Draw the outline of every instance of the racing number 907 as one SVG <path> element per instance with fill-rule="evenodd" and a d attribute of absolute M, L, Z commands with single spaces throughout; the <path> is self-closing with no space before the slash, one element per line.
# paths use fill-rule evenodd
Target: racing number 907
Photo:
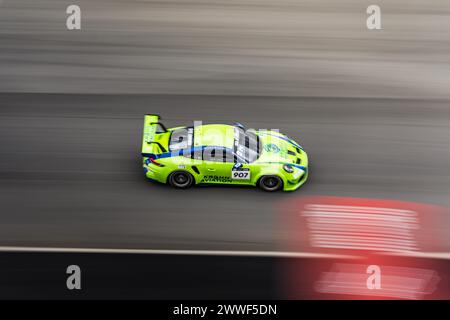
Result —
<path fill-rule="evenodd" d="M 232 178 L 235 179 L 247 180 L 250 179 L 250 172 L 248 171 L 232 171 Z"/>

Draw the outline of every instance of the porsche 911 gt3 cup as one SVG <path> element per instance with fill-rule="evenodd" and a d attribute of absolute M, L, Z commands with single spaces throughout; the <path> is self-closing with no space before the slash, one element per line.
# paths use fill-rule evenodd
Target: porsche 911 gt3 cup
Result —
<path fill-rule="evenodd" d="M 147 178 L 171 185 L 176 188 L 184 189 L 199 184 L 224 184 L 257 186 L 266 191 L 275 191 L 279 190 L 292 191 L 297 189 L 306 182 L 308 175 L 308 158 L 306 153 L 300 145 L 288 137 L 274 130 L 260 130 L 246 129 L 240 124 L 231 125 L 223 124 L 209 124 L 179 127 L 167 129 L 161 122 L 159 115 L 145 115 L 142 147 L 143 167 Z"/>

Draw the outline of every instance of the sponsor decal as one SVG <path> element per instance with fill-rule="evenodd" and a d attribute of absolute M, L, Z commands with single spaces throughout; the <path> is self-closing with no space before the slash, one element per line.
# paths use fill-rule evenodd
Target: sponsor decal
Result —
<path fill-rule="evenodd" d="M 210 175 L 206 175 L 203 177 L 201 182 L 206 183 L 231 183 L 232 181 L 232 179 L 230 177 L 224 176 Z"/>
<path fill-rule="evenodd" d="M 244 168 L 243 169 L 242 164 L 237 164 L 232 168 L 231 175 L 232 179 L 235 180 L 250 180 L 250 169 L 248 168 Z"/>
<path fill-rule="evenodd" d="M 233 170 L 238 170 L 242 169 L 243 165 L 242 163 L 235 163 L 232 169 Z"/>
<path fill-rule="evenodd" d="M 270 152 L 276 153 L 280 152 L 280 148 L 274 144 L 270 143 L 272 144 L 268 144 L 264 146 L 265 151 Z"/>

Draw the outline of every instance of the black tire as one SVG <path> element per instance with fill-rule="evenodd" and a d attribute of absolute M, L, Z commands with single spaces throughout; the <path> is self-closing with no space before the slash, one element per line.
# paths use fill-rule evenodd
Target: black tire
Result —
<path fill-rule="evenodd" d="M 281 178 L 277 176 L 273 175 L 267 175 L 269 176 L 264 176 L 260 178 L 259 183 L 259 187 L 263 190 L 269 192 L 274 192 L 280 190 L 283 186 L 283 182 Z"/>
<path fill-rule="evenodd" d="M 194 177 L 188 172 L 184 171 L 176 171 L 171 173 L 168 179 L 169 184 L 173 187 L 176 188 L 181 189 L 185 189 L 189 188 L 193 185 L 194 181 Z"/>

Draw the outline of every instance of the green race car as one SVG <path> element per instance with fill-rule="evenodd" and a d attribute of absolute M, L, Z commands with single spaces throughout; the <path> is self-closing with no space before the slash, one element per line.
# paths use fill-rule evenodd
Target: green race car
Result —
<path fill-rule="evenodd" d="M 145 115 L 142 148 L 143 166 L 146 177 L 162 183 L 167 183 L 176 188 L 188 188 L 196 184 L 225 184 L 258 186 L 265 191 L 294 191 L 304 184 L 308 176 L 308 158 L 306 153 L 300 145 L 291 139 L 275 130 L 247 130 L 240 124 L 231 125 L 221 124 L 212 124 L 187 126 L 167 129 L 161 122 L 159 115 Z"/>

